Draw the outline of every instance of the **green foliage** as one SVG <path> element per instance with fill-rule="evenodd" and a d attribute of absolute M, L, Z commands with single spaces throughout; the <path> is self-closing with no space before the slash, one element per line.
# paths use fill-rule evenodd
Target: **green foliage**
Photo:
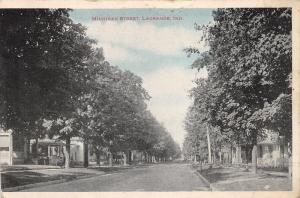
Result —
<path fill-rule="evenodd" d="M 82 88 L 80 83 L 85 81 L 80 74 L 84 72 L 84 61 L 90 52 L 92 40 L 88 39 L 85 35 L 84 28 L 80 25 L 74 24 L 69 17 L 68 10 L 61 9 L 53 10 L 25 10 L 1 10 L 0 28 L 1 40 L 0 38 L 1 47 L 0 52 L 2 60 L 1 68 L 2 72 L 1 81 L 1 102 L 3 111 L 1 111 L 1 121 L 6 128 L 14 128 L 14 131 L 31 131 L 32 127 L 36 126 L 35 121 L 45 117 L 56 117 L 64 112 L 70 111 L 74 108 L 70 105 L 70 100 L 81 92 Z"/>
<path fill-rule="evenodd" d="M 0 67 L 1 71 L 0 76 L 0 124 L 5 128 L 11 128 L 15 132 L 30 138 L 43 138 L 47 133 L 50 137 L 57 136 L 66 141 L 73 137 L 81 137 L 92 144 L 95 150 L 123 151 L 133 149 L 148 151 L 166 157 L 173 156 L 179 152 L 178 146 L 165 129 L 153 116 L 147 109 L 146 101 L 151 98 L 142 86 L 142 79 L 129 71 L 122 71 L 118 67 L 112 66 L 105 60 L 102 49 L 94 47 L 95 41 L 86 36 L 85 27 L 72 21 L 69 16 L 70 9 L 37 9 L 9 10 L 0 10 Z"/>
<path fill-rule="evenodd" d="M 202 53 L 192 66 L 197 69 L 207 68 L 209 74 L 208 79 L 198 80 L 195 87 L 190 94 L 194 100 L 193 108 L 198 108 L 200 113 L 205 117 L 204 122 L 217 129 L 217 133 L 221 134 L 221 139 L 225 142 L 245 144 L 256 144 L 257 138 L 264 135 L 264 129 L 269 128 L 277 131 L 291 140 L 291 83 L 292 61 L 291 18 L 291 9 L 283 8 L 271 9 L 244 8 L 246 9 L 218 9 L 213 12 L 214 22 L 206 26 L 197 26 L 196 29 L 204 32 L 204 38 L 209 47 L 209 51 Z M 187 49 L 188 54 L 195 51 Z M 204 121 L 201 118 L 199 122 Z"/>

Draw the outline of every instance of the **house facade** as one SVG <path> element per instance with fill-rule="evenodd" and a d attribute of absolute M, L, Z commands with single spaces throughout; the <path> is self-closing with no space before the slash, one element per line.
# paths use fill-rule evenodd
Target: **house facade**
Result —
<path fill-rule="evenodd" d="M 66 146 L 65 142 L 55 137 L 51 139 L 47 138 L 39 139 L 36 143 L 36 140 L 30 140 L 30 152 L 32 161 L 34 164 L 55 165 L 60 165 L 63 163 L 64 153 Z M 82 139 L 78 137 L 73 137 L 72 139 L 71 137 L 70 148 L 70 161 L 71 165 L 83 165 L 84 161 L 84 143 Z M 95 155 L 88 152 L 88 157 L 89 161 L 95 161 Z"/>
<path fill-rule="evenodd" d="M 288 157 L 289 159 L 288 150 L 288 146 L 283 136 L 279 136 L 279 133 L 270 130 L 266 130 L 266 135 L 265 137 L 258 140 L 257 147 L 257 163 L 258 167 L 288 167 Z M 251 163 L 252 154 L 251 156 L 252 148 L 248 147 L 250 146 L 243 145 L 239 146 L 235 146 L 232 150 L 232 164 L 242 164 Z"/>
<path fill-rule="evenodd" d="M 11 141 L 13 140 L 12 136 L 12 132 L 10 131 L 5 131 L 0 128 L 0 165 L 12 165 L 13 156 L 12 145 L 13 142 Z"/>
<path fill-rule="evenodd" d="M 1 128 L 0 129 L 0 165 L 11 165 L 15 164 L 24 163 L 24 140 L 25 139 L 20 136 L 13 135 L 13 134 L 12 130 L 5 130 Z"/>
<path fill-rule="evenodd" d="M 0 165 L 30 164 L 49 165 L 63 165 L 64 152 L 66 148 L 65 141 L 61 140 L 57 137 L 50 138 L 46 137 L 42 139 L 34 139 L 26 140 L 25 136 L 19 135 L 13 135 L 12 130 L 5 131 L 0 129 Z M 72 137 L 70 144 L 70 161 L 71 165 L 76 166 L 78 165 L 81 166 L 84 164 L 84 143 L 82 138 L 76 137 Z M 113 164 L 124 164 L 124 160 L 126 160 L 125 164 L 138 163 L 146 161 L 145 157 L 143 152 L 135 150 L 128 151 L 124 152 L 117 152 L 113 154 Z M 97 158 L 95 153 L 89 144 L 88 149 L 88 160 L 90 165 L 97 164 Z M 108 165 L 108 156 L 106 152 L 102 152 L 100 156 L 100 165 Z"/>
<path fill-rule="evenodd" d="M 66 148 L 65 142 L 55 137 L 51 139 L 47 137 L 42 139 L 34 140 L 35 139 L 27 140 L 21 135 L 13 135 L 12 131 L 10 130 L 5 131 L 0 128 L 0 165 L 6 165 L 23 164 L 27 163 L 30 164 L 53 165 L 60 165 L 63 163 L 64 151 Z M 82 139 L 78 137 L 71 138 L 70 153 L 70 161 L 72 165 L 82 165 L 84 161 L 84 144 Z M 96 161 L 95 155 L 88 151 L 88 157 L 90 164 Z"/>
<path fill-rule="evenodd" d="M 261 139 L 258 143 L 258 156 L 257 160 L 258 166 L 263 167 L 288 167 L 288 161 L 289 157 L 288 150 L 288 146 L 283 136 L 279 136 L 279 133 L 278 133 L 270 131 L 267 133 L 267 137 L 262 140 Z"/>

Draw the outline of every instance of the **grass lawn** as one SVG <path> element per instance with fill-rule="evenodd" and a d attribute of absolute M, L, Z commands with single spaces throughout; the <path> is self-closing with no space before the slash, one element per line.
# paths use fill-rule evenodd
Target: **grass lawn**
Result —
<path fill-rule="evenodd" d="M 26 170 L 26 168 L 17 168 L 12 169 L 17 171 L 7 172 L 1 173 L 1 187 L 2 189 L 30 184 L 58 180 L 64 179 L 68 180 L 74 180 L 80 176 L 91 175 L 91 176 L 103 172 L 105 173 L 116 172 L 133 168 L 133 166 L 115 166 L 111 167 L 90 167 L 86 169 L 76 168 L 71 168 L 66 170 L 64 169 L 42 170 Z"/>
<path fill-rule="evenodd" d="M 275 178 L 272 177 L 268 178 L 260 178 L 251 180 L 241 181 L 235 181 L 237 182 L 218 184 L 218 183 L 214 185 L 219 191 L 288 191 L 292 190 L 292 186 L 291 181 L 286 178 L 281 178 L 283 177 Z"/>
<path fill-rule="evenodd" d="M 198 172 L 203 176 L 216 188 L 221 191 L 287 191 L 292 189 L 292 184 L 290 180 L 284 176 L 280 176 L 270 175 L 264 174 L 261 170 L 258 174 L 254 174 L 250 171 L 243 170 L 239 168 L 234 168 L 230 167 L 226 168 L 219 167 L 219 168 L 206 169 Z"/>
<path fill-rule="evenodd" d="M 1 189 L 13 187 L 26 185 L 29 184 L 44 182 L 63 179 L 71 180 L 75 179 L 80 176 L 87 175 L 86 173 L 80 173 L 60 174 L 44 174 L 32 171 L 20 171 L 16 172 L 11 172 L 1 173 Z"/>

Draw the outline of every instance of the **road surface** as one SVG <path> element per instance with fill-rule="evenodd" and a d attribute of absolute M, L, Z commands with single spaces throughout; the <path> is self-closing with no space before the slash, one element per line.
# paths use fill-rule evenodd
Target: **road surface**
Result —
<path fill-rule="evenodd" d="M 201 191 L 208 190 L 208 188 L 198 175 L 186 164 L 175 163 L 171 164 L 159 164 L 125 170 L 121 172 L 98 176 L 90 178 L 71 181 L 69 182 L 28 189 L 24 191 L 40 192 L 44 191 L 53 192 L 97 192 L 120 191 Z"/>

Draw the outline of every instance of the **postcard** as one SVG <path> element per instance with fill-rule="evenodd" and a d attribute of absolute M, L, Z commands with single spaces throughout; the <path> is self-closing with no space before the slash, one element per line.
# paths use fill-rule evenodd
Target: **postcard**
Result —
<path fill-rule="evenodd" d="M 299 31 L 300 5 L 298 1 L 257 1 L 253 2 L 233 1 L 81 1 L 33 1 L 29 2 L 13 1 L 0 1 L 0 110 L 0 137 L 1 197 L 54 197 L 124 197 L 196 197 L 200 196 L 211 197 L 299 197 L 299 192 Z"/>

